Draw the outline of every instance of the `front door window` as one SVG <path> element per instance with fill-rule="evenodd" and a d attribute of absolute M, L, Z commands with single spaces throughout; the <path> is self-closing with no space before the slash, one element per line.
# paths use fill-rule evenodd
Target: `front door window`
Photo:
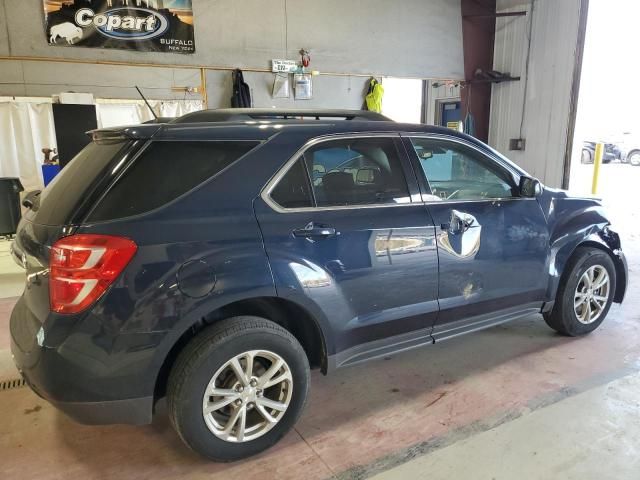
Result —
<path fill-rule="evenodd" d="M 443 200 L 476 200 L 509 198 L 517 196 L 513 182 L 506 173 L 467 147 L 440 140 L 421 138 L 412 138 L 411 141 L 433 194 Z"/>

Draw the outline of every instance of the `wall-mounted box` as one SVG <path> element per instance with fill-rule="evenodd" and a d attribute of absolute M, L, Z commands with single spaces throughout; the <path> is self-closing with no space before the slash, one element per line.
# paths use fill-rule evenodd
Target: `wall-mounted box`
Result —
<path fill-rule="evenodd" d="M 512 151 L 520 151 L 525 150 L 526 142 L 526 140 L 521 138 L 516 138 L 518 139 L 510 139 L 509 142 L 509 150 Z"/>

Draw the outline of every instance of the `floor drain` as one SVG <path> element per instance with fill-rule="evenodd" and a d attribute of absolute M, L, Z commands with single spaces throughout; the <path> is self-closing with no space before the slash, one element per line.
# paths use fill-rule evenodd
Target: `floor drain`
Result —
<path fill-rule="evenodd" d="M 26 385 L 26 383 L 24 379 L 20 378 L 14 378 L 16 379 L 1 380 L 0 383 L 0 391 L 10 390 L 13 389 L 22 387 Z"/>

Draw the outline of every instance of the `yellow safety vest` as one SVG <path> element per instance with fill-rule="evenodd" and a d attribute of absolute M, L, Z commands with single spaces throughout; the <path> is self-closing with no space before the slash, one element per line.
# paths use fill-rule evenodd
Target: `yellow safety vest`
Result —
<path fill-rule="evenodd" d="M 380 113 L 382 109 L 382 101 L 384 93 L 384 89 L 381 83 L 374 79 L 371 79 L 370 83 L 369 92 L 366 96 L 365 99 L 368 111 L 371 111 Z"/>

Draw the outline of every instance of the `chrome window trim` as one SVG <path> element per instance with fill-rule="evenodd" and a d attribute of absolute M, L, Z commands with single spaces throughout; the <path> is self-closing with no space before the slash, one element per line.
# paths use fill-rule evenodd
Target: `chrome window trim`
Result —
<path fill-rule="evenodd" d="M 472 149 L 507 170 L 514 180 L 515 185 L 519 184 L 519 179 L 523 174 L 510 165 L 505 163 L 502 159 L 480 149 L 471 143 L 455 136 L 445 134 L 417 132 L 364 132 L 360 133 L 334 134 L 324 135 L 310 139 L 282 166 L 264 187 L 260 195 L 263 200 L 270 208 L 279 213 L 297 213 L 321 211 L 332 211 L 362 209 L 382 208 L 415 206 L 419 204 L 427 205 L 432 204 L 449 204 L 499 202 L 519 200 L 535 200 L 535 198 L 525 197 L 507 197 L 487 199 L 459 200 L 448 200 L 444 199 L 437 201 L 425 199 L 430 194 L 412 196 L 407 203 L 387 204 L 371 204 L 338 206 L 314 207 L 284 208 L 272 199 L 271 194 L 276 185 L 288 172 L 296 161 L 310 148 L 320 143 L 335 140 L 365 138 L 377 138 L 381 137 L 395 139 L 408 138 L 424 138 L 450 141 Z"/>
<path fill-rule="evenodd" d="M 362 133 L 332 134 L 319 136 L 309 140 L 284 164 L 265 186 L 260 195 L 264 202 L 275 211 L 279 213 L 291 213 L 364 209 L 397 207 L 416 206 L 416 199 L 418 204 L 422 203 L 421 199 L 412 198 L 409 194 L 407 203 L 373 204 L 351 205 L 339 206 L 284 208 L 271 198 L 271 194 L 275 187 L 307 150 L 318 144 L 336 140 L 371 138 L 387 138 L 400 140 L 400 132 L 364 132 Z M 398 155 L 402 155 L 401 151 Z"/>
<path fill-rule="evenodd" d="M 501 197 L 499 198 L 476 199 L 462 200 L 448 200 L 444 199 L 440 201 L 428 200 L 422 200 L 425 205 L 455 204 L 480 203 L 497 203 L 509 201 L 536 200 L 536 198 L 532 197 Z"/>

